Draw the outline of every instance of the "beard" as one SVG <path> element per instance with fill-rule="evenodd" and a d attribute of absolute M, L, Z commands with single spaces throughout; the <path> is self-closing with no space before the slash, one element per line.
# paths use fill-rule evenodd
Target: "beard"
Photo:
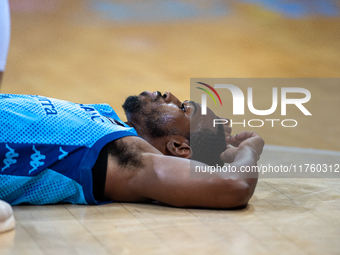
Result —
<path fill-rule="evenodd" d="M 172 135 L 177 135 L 178 133 L 177 128 L 171 128 L 167 127 L 167 123 L 166 119 L 164 115 L 161 111 L 156 108 L 146 108 L 147 102 L 141 100 L 139 96 L 129 96 L 125 101 L 122 106 L 124 110 L 127 117 L 128 121 L 130 121 L 132 115 L 140 121 L 139 125 L 143 125 L 146 129 L 149 135 L 154 138 L 162 137 Z M 137 129 L 139 127 L 134 127 Z"/>
<path fill-rule="evenodd" d="M 129 96 L 125 101 L 123 105 L 122 106 L 128 118 L 130 114 L 136 114 L 141 113 L 144 105 L 146 105 L 146 102 L 144 102 L 137 96 Z"/>

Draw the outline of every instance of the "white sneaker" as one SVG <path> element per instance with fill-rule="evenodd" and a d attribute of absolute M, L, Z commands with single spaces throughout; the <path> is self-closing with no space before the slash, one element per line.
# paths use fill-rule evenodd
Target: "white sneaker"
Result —
<path fill-rule="evenodd" d="M 8 231 L 14 228 L 15 226 L 15 220 L 13 215 L 13 211 L 11 207 L 8 203 L 1 200 L 0 201 L 0 233 L 3 232 Z"/>

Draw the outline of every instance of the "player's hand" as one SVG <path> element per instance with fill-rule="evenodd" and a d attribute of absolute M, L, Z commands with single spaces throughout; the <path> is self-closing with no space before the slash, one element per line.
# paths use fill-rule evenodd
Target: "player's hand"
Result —
<path fill-rule="evenodd" d="M 229 163 L 233 162 L 239 150 L 241 150 L 246 147 L 250 147 L 254 152 L 257 159 L 258 161 L 259 159 L 261 154 L 264 146 L 264 141 L 259 135 L 254 132 L 246 131 L 245 131 L 233 136 L 227 136 L 226 134 L 226 141 L 228 145 L 226 150 L 222 153 L 221 153 L 220 157 L 223 162 Z"/>

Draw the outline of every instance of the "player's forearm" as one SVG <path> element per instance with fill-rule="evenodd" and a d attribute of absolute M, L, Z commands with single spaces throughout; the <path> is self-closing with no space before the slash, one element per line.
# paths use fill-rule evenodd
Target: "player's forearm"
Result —
<path fill-rule="evenodd" d="M 166 156 L 154 155 L 150 154 L 147 162 L 152 165 L 153 171 L 156 175 L 149 175 L 144 181 L 151 185 L 142 185 L 141 187 L 145 197 L 151 198 L 173 206 L 184 207 L 197 207 L 220 208 L 231 208 L 246 205 L 254 191 L 256 184 L 256 178 L 247 178 L 239 172 L 228 175 L 221 174 L 216 176 L 205 172 L 200 173 L 197 179 L 189 174 L 195 171 L 196 166 L 203 167 L 208 166 L 200 162 Z M 234 164 L 238 168 L 243 164 L 256 164 L 256 161 L 252 154 L 251 150 L 244 149 L 244 153 L 240 151 L 240 159 Z M 248 157 L 248 160 L 242 160 L 242 156 Z M 144 188 L 149 186 L 150 189 Z"/>

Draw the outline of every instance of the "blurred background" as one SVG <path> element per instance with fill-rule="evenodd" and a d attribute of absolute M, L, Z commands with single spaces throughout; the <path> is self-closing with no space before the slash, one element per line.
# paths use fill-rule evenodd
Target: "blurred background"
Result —
<path fill-rule="evenodd" d="M 143 1 L 93 0 L 9 0 L 12 20 L 11 41 L 7 67 L 1 89 L 1 93 L 18 93 L 37 94 L 82 103 L 108 103 L 113 107 L 121 118 L 125 119 L 121 106 L 127 96 L 146 90 L 172 91 L 181 100 L 190 99 L 190 78 L 339 78 L 340 62 L 340 0 L 239 0 L 147 0 Z M 313 108 L 316 116 L 314 127 L 294 135 L 293 131 L 283 136 L 263 128 L 260 133 L 269 144 L 336 150 L 340 150 L 340 121 L 338 117 L 340 106 L 340 85 L 331 87 L 313 87 L 313 95 L 318 95 L 322 100 L 315 101 Z"/>

